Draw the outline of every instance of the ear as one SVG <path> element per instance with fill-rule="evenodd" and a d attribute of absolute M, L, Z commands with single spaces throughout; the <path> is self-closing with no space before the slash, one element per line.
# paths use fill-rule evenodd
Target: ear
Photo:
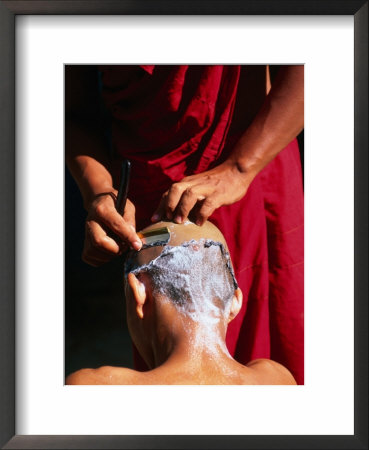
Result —
<path fill-rule="evenodd" d="M 239 288 L 235 290 L 234 295 L 232 301 L 230 312 L 228 320 L 228 324 L 230 322 L 236 317 L 240 310 L 242 305 L 243 296 L 242 292 L 240 288 Z"/>
<path fill-rule="evenodd" d="M 129 273 L 127 277 L 127 281 L 132 291 L 134 299 L 136 303 L 136 310 L 138 317 L 142 319 L 144 315 L 143 311 L 143 307 L 145 303 L 147 297 L 146 290 L 144 283 L 140 282 L 137 278 L 133 273 Z"/>

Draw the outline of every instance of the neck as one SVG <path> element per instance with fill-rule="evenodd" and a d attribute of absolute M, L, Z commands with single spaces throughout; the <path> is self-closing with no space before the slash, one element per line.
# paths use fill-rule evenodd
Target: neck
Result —
<path fill-rule="evenodd" d="M 182 367 L 187 364 L 196 365 L 203 365 L 205 361 L 207 365 L 212 363 L 216 364 L 221 360 L 232 359 L 228 352 L 225 342 L 226 325 L 222 319 L 215 319 L 204 321 L 196 321 L 180 314 L 175 321 L 172 320 L 165 328 L 161 323 L 157 329 L 155 335 L 158 338 L 152 340 L 153 368 L 166 364 L 175 364 L 180 363 Z"/>

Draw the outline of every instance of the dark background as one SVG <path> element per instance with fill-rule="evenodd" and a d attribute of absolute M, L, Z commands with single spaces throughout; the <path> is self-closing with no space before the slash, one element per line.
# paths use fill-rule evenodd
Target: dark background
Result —
<path fill-rule="evenodd" d="M 78 188 L 66 167 L 65 174 L 65 371 L 66 375 L 81 368 L 94 368 L 105 365 L 133 367 L 131 342 L 126 324 L 123 284 L 122 259 L 118 258 L 111 262 L 99 268 L 95 268 L 83 262 L 81 258 L 84 236 L 84 223 L 86 215 Z"/>

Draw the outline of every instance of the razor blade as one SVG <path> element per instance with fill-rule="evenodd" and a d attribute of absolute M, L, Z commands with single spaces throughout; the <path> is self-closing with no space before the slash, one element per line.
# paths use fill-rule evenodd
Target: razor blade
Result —
<path fill-rule="evenodd" d="M 145 248 L 155 246 L 159 246 L 168 244 L 170 237 L 170 230 L 166 227 L 162 227 L 154 230 L 150 230 L 142 232 L 137 233 L 143 244 L 142 248 Z"/>

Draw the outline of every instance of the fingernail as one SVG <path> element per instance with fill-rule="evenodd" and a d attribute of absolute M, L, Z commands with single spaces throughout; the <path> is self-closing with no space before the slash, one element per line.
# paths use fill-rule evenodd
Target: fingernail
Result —
<path fill-rule="evenodd" d="M 203 222 L 201 219 L 197 219 L 195 223 L 197 224 L 195 225 L 201 226 Z"/>
<path fill-rule="evenodd" d="M 142 246 L 142 242 L 140 241 L 135 241 L 132 243 L 132 247 L 136 250 L 140 250 Z"/>
<path fill-rule="evenodd" d="M 182 223 L 182 217 L 180 216 L 176 216 L 174 220 L 174 221 L 178 223 Z"/>
<path fill-rule="evenodd" d="M 160 218 L 159 214 L 155 214 L 151 217 L 151 221 L 154 222 L 158 221 Z"/>

